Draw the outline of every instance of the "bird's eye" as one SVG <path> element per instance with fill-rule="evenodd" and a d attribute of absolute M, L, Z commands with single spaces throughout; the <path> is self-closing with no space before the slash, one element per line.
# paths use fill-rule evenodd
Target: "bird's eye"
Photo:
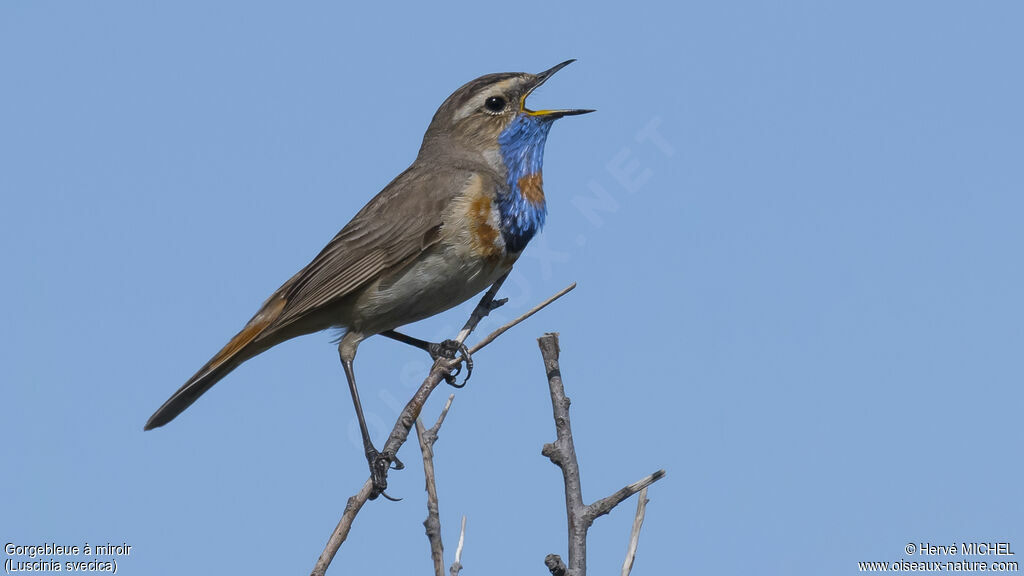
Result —
<path fill-rule="evenodd" d="M 507 103 L 504 97 L 496 96 L 491 96 L 486 99 L 484 105 L 487 110 L 495 113 L 503 111 L 505 108 Z"/>

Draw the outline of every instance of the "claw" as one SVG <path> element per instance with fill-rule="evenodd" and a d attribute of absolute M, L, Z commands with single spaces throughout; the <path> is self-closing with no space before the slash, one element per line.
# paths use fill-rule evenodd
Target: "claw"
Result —
<path fill-rule="evenodd" d="M 461 363 L 444 376 L 446 383 L 457 388 L 462 388 L 465 384 L 472 372 L 473 366 L 472 360 L 466 345 L 455 340 L 448 339 L 440 343 L 430 343 L 427 350 L 433 359 L 444 358 L 450 360 L 456 359 L 458 353 L 462 353 L 467 370 L 466 378 L 462 384 L 458 384 L 457 377 L 461 372 L 462 366 Z M 500 302 L 499 306 L 505 302 Z"/>
<path fill-rule="evenodd" d="M 388 470 L 400 470 L 404 469 L 404 465 L 396 456 L 379 453 L 376 449 L 371 447 L 366 453 L 367 460 L 369 464 L 373 486 L 374 487 L 368 499 L 373 500 L 379 496 L 383 496 L 390 501 L 400 501 L 402 498 L 396 498 L 386 494 Z"/>
<path fill-rule="evenodd" d="M 445 358 L 451 360 L 456 358 L 456 353 L 461 350 L 462 345 L 455 340 L 447 339 L 440 343 L 430 343 L 428 347 L 428 352 L 434 360 L 441 358 Z"/>
<path fill-rule="evenodd" d="M 376 499 L 377 496 L 383 494 L 387 487 L 387 473 L 391 466 L 391 460 L 372 447 L 367 450 L 366 455 L 370 470 L 373 487 L 373 489 L 369 497 L 370 500 Z M 391 497 L 385 495 L 390 501 Z"/>
<path fill-rule="evenodd" d="M 397 502 L 402 500 L 402 498 L 399 498 L 393 497 L 389 495 L 385 492 L 381 491 L 380 494 L 382 496 L 386 499 L 393 502 Z"/>
<path fill-rule="evenodd" d="M 463 388 L 466 384 L 471 376 L 473 369 L 473 362 L 467 346 L 463 343 L 458 343 L 458 351 L 462 354 L 466 368 L 466 376 L 462 383 L 458 385 L 456 376 L 461 372 L 461 364 L 455 367 L 445 378 L 446 383 L 456 388 Z"/>
<path fill-rule="evenodd" d="M 471 375 L 473 368 L 473 362 L 467 346 L 455 340 L 448 339 L 438 343 L 432 343 L 413 338 L 393 331 L 381 333 L 386 336 L 420 348 L 426 350 L 434 361 L 443 358 L 449 360 L 456 360 L 458 353 L 461 353 L 467 370 L 465 379 L 462 384 L 458 384 L 457 377 L 461 372 L 462 364 L 455 366 L 449 373 L 444 375 L 444 380 L 450 385 L 457 388 L 463 388 Z M 502 299 L 491 302 L 491 309 L 497 308 L 505 303 L 508 299 Z"/>

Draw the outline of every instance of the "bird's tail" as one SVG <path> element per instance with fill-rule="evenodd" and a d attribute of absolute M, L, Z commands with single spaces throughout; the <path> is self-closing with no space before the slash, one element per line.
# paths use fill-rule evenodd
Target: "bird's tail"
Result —
<path fill-rule="evenodd" d="M 144 430 L 148 430 L 162 426 L 175 418 L 217 382 L 246 360 L 265 350 L 267 346 L 255 344 L 257 338 L 267 330 L 281 314 L 287 301 L 282 297 L 275 295 L 263 305 L 261 309 L 236 336 L 232 339 L 156 411 L 146 423 Z"/>

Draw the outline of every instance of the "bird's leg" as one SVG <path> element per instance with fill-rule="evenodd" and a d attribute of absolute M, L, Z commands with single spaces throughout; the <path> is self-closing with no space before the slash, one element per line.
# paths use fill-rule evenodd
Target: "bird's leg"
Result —
<path fill-rule="evenodd" d="M 457 341 L 449 339 L 439 343 L 430 342 L 406 335 L 394 330 L 389 330 L 381 333 L 381 335 L 412 346 L 425 351 L 435 360 L 440 357 L 454 360 L 456 352 L 460 351 L 460 346 Z"/>
<path fill-rule="evenodd" d="M 390 500 L 395 500 L 385 493 L 387 486 L 387 473 L 393 461 L 397 470 L 404 466 L 397 458 L 381 454 L 374 447 L 370 438 L 355 380 L 353 364 L 355 346 L 347 346 L 344 338 L 339 348 L 339 352 L 356 412 L 373 485 L 373 491 L 369 499 L 374 499 L 379 495 L 383 495 Z"/>
<path fill-rule="evenodd" d="M 426 351 L 432 359 L 445 358 L 451 360 L 456 358 L 457 353 L 462 352 L 467 370 L 466 377 L 462 384 L 457 384 L 456 377 L 461 370 L 461 365 L 455 367 L 453 371 L 444 377 L 447 383 L 458 388 L 463 387 L 471 375 L 473 368 L 473 362 L 468 349 L 464 343 L 449 339 L 439 343 L 430 342 L 406 335 L 394 330 L 389 330 L 381 333 L 381 335 Z"/>

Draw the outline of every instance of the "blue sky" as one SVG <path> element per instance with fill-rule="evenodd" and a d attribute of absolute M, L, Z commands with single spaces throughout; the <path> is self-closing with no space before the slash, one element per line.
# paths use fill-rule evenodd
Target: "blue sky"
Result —
<path fill-rule="evenodd" d="M 459 85 L 486 72 L 543 70 L 567 58 L 579 58 L 530 98 L 535 106 L 596 108 L 595 114 L 558 121 L 546 151 L 547 227 L 527 250 L 503 293 L 512 300 L 480 329 L 489 330 L 575 280 L 580 288 L 477 355 L 474 379 L 458 394 L 435 449 L 444 535 L 451 562 L 461 514 L 469 516 L 463 573 L 540 574 L 545 553 L 566 553 L 561 475 L 539 452 L 555 435 L 536 336 L 559 330 L 586 500 L 594 500 L 661 467 L 669 474 L 652 488 L 634 574 L 854 574 L 857 561 L 907 559 L 906 543 L 985 541 L 1024 547 L 1021 446 L 1024 206 L 1021 5 L 1009 2 L 848 2 L 616 4 L 463 3 L 440 6 L 351 6 L 322 2 L 6 2 L 0 8 L 0 195 L 0 237 L 5 248 L 0 340 L 3 458 L 0 540 L 17 544 L 129 543 L 133 552 L 118 565 L 123 574 L 304 573 L 311 569 L 345 504 L 367 475 L 331 333 L 294 339 L 243 365 L 165 429 L 142 433 L 145 419 L 246 321 L 267 295 L 307 262 L 362 205 L 411 162 L 434 109 Z M 335 562 L 334 573 L 428 573 L 420 455 L 408 444 L 390 490 L 401 503 L 374 502 L 365 508 Z M 426 370 L 426 355 L 378 337 L 363 344 L 356 364 L 370 425 L 379 440 Z M 589 563 L 593 573 L 617 572 L 625 552 L 634 504 L 631 500 L 592 528 Z M 454 334 L 469 312 L 464 306 L 409 329 L 435 340 Z M 424 411 L 432 421 L 450 391 L 441 388 Z"/>

